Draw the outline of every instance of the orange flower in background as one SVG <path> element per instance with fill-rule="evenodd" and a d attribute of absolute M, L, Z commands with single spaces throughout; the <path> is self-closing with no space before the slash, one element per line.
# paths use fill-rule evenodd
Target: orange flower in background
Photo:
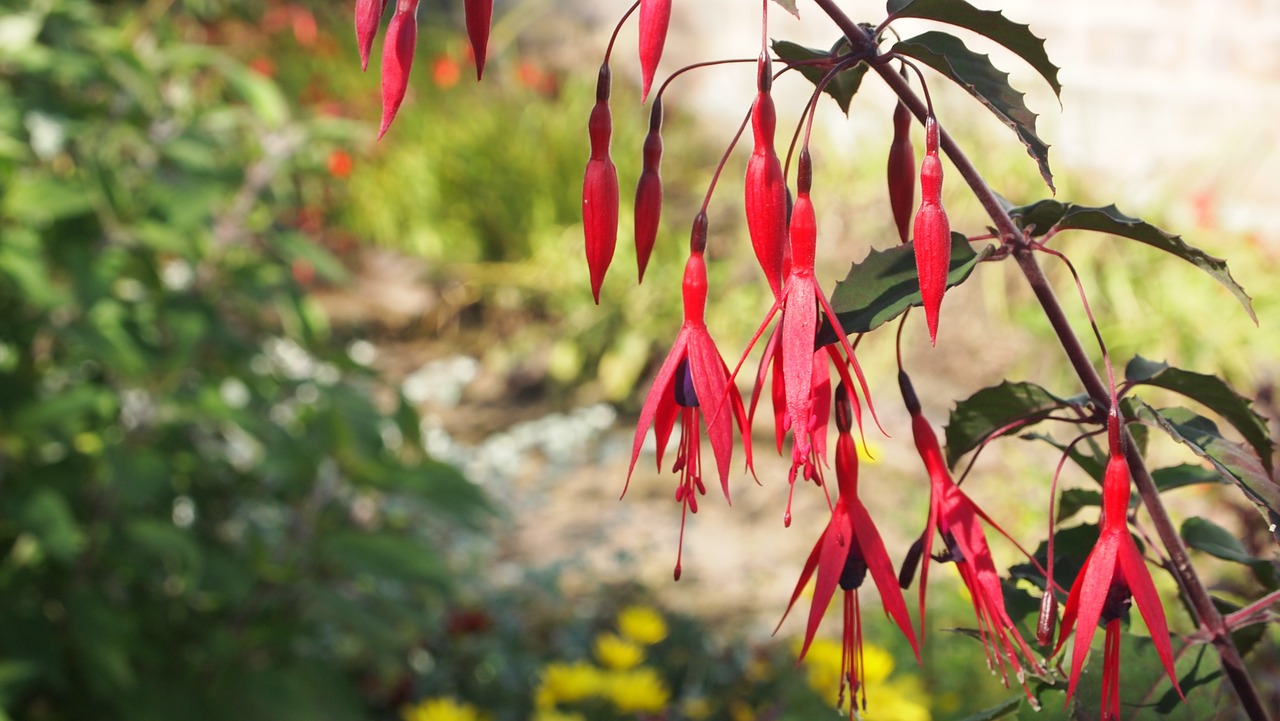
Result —
<path fill-rule="evenodd" d="M 339 149 L 331 152 L 329 156 L 327 165 L 329 174 L 335 178 L 344 179 L 350 176 L 353 169 L 353 161 L 351 155 L 345 151 Z"/>
<path fill-rule="evenodd" d="M 443 89 L 449 89 L 458 83 L 461 77 L 461 66 L 453 57 L 446 55 L 441 55 L 435 59 L 432 68 L 432 78 L 435 85 Z"/>

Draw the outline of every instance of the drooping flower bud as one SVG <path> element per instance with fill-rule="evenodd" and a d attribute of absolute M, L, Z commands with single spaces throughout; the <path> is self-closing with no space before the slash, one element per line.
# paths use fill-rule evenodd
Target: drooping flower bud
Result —
<path fill-rule="evenodd" d="M 478 81 L 482 76 L 487 56 L 487 47 L 491 24 L 493 5 L 493 0 L 465 0 L 464 4 L 466 25 L 470 43 L 475 61 Z"/>
<path fill-rule="evenodd" d="M 355 27 L 363 71 L 367 69 L 373 43 L 379 27 L 382 15 L 388 0 L 357 0 L 355 7 Z"/>
<path fill-rule="evenodd" d="M 417 24 L 416 19 L 418 0 L 398 0 L 396 10 L 389 24 L 383 50 L 382 71 L 382 118 L 378 138 L 383 136 L 394 119 L 405 96 L 417 42 Z"/>
<path fill-rule="evenodd" d="M 599 304 L 601 286 L 616 247 L 619 210 L 619 192 L 616 168 L 609 155 L 612 131 L 612 124 L 609 100 L 611 85 L 611 74 L 607 65 L 602 65 L 598 75 L 597 98 L 589 119 L 590 156 L 585 172 L 583 190 L 583 215 L 585 246 L 594 301 Z"/>
<path fill-rule="evenodd" d="M 745 181 L 745 206 L 749 233 L 758 260 L 775 298 L 780 297 L 782 289 L 784 257 L 787 240 L 788 206 L 786 189 L 781 164 L 775 150 L 776 110 L 770 93 L 772 80 L 771 62 L 767 55 L 761 55 L 758 67 L 758 93 L 751 115 L 754 149 L 748 165 Z"/>
<path fill-rule="evenodd" d="M 643 281 L 644 274 L 658 233 L 663 201 L 663 190 L 660 169 L 663 147 L 661 129 L 663 110 L 660 95 L 652 106 L 649 129 L 643 148 L 643 168 L 636 188 L 634 225 L 639 282 Z"/>
<path fill-rule="evenodd" d="M 949 222 L 941 202 L 942 168 L 938 153 L 939 133 L 935 119 L 931 115 L 926 121 L 926 155 L 922 163 L 920 172 L 922 201 L 914 222 L 914 249 L 923 303 L 931 341 L 935 345 L 941 304 L 945 291 L 951 252 L 951 236 Z"/>
<path fill-rule="evenodd" d="M 642 102 L 647 99 L 655 73 L 663 52 L 671 13 L 671 0 L 641 0 L 639 11 L 639 54 L 642 72 Z"/>
<path fill-rule="evenodd" d="M 911 114 L 903 102 L 899 101 L 893 115 L 893 135 L 888 158 L 887 175 L 890 205 L 895 223 L 903 243 L 909 240 L 911 217 L 915 199 L 915 161 L 914 150 L 910 140 Z"/>

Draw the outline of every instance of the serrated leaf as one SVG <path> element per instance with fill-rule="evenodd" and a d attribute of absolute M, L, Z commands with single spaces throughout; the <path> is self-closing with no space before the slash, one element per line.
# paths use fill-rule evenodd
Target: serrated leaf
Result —
<path fill-rule="evenodd" d="M 957 404 L 950 414 L 946 430 L 946 453 L 948 466 L 954 467 L 959 458 L 974 449 L 994 433 L 1019 420 L 1030 420 L 1027 424 L 1003 432 L 1011 432 L 1024 429 L 1038 421 L 1049 412 L 1067 403 L 1034 383 L 1004 381 L 999 385 L 983 389 Z"/>
<path fill-rule="evenodd" d="M 1144 359 L 1138 356 L 1126 366 L 1125 377 L 1130 383 L 1150 385 L 1175 392 L 1202 404 L 1219 415 L 1234 427 L 1254 449 L 1267 472 L 1273 471 L 1272 462 L 1274 447 L 1265 418 L 1252 409 L 1252 401 L 1238 394 L 1219 377 L 1191 372 Z"/>
<path fill-rule="evenodd" d="M 1276 567 L 1268 561 L 1251 556 L 1234 534 L 1209 520 L 1199 517 L 1192 517 L 1184 521 L 1179 533 L 1189 546 L 1218 558 L 1247 566 L 1252 570 L 1259 582 L 1269 590 L 1275 589 L 1277 584 Z"/>
<path fill-rule="evenodd" d="M 1036 237 L 1043 235 L 1055 227 L 1059 230 L 1088 230 L 1105 233 L 1138 241 L 1176 256 L 1203 270 L 1230 291 L 1244 307 L 1249 316 L 1257 324 L 1257 320 L 1250 297 L 1231 275 L 1225 260 L 1211 256 L 1174 235 L 1140 219 L 1128 216 L 1119 210 L 1114 204 L 1103 207 L 1088 207 L 1049 199 L 1011 209 L 1010 214 L 1022 229 L 1034 226 L 1032 235 Z"/>
<path fill-rule="evenodd" d="M 1253 454 L 1242 446 L 1224 439 L 1213 422 L 1185 408 L 1176 407 L 1157 410 L 1139 399 L 1132 398 L 1137 418 L 1160 428 L 1176 441 L 1185 445 L 1197 455 L 1207 460 L 1224 478 L 1233 483 L 1258 507 L 1269 525 L 1269 529 L 1280 541 L 1280 488 L 1270 477 Z"/>
<path fill-rule="evenodd" d="M 981 10 L 961 0 L 888 0 L 887 12 L 894 17 L 910 17 L 938 21 L 967 29 L 993 40 L 1020 57 L 1039 73 L 1051 87 L 1056 96 L 1060 97 L 1061 85 L 1058 79 L 1059 68 L 1051 62 L 1045 49 L 1045 41 L 1032 33 L 1029 26 L 1011 21 L 998 11 Z"/>
<path fill-rule="evenodd" d="M 835 99 L 844 113 L 848 116 L 852 98 L 856 93 L 869 67 L 865 62 L 860 62 L 855 65 L 839 72 L 823 87 L 825 93 Z M 790 62 L 819 60 L 832 58 L 831 52 L 809 48 L 791 42 L 775 40 L 771 43 L 773 51 L 781 58 Z M 797 68 L 802 75 L 816 86 L 822 83 L 827 74 L 827 68 L 818 65 L 808 64 Z M 836 46 L 844 44 L 842 39 Z"/>
<path fill-rule="evenodd" d="M 995 68 L 988 56 L 970 51 L 960 39 L 946 33 L 931 31 L 897 42 L 890 51 L 919 60 L 951 79 L 980 101 L 1014 132 L 1037 164 L 1043 179 L 1051 190 L 1055 190 L 1048 160 L 1049 146 L 1036 134 L 1036 114 L 1028 110 L 1023 100 L 1024 94 L 1013 89 L 1008 82 L 1008 74 Z"/>
<path fill-rule="evenodd" d="M 866 258 L 852 265 L 845 279 L 837 283 L 830 299 L 844 330 L 850 334 L 869 332 L 899 316 L 910 307 L 922 305 L 912 241 L 883 250 L 872 249 Z M 995 248 L 988 244 L 976 253 L 962 234 L 953 233 L 947 287 L 953 287 L 965 281 L 979 262 L 989 256 Z M 820 345 L 834 342 L 837 337 L 825 321 L 817 339 Z"/>
<path fill-rule="evenodd" d="M 800 17 L 798 12 L 796 0 L 775 0 L 773 1 L 789 13 L 797 18 Z"/>
<path fill-rule="evenodd" d="M 1158 469 L 1150 473 L 1157 487 L 1162 492 L 1191 485 L 1204 484 L 1224 484 L 1229 482 L 1213 470 L 1200 466 L 1188 464 L 1182 464 L 1177 466 Z"/>

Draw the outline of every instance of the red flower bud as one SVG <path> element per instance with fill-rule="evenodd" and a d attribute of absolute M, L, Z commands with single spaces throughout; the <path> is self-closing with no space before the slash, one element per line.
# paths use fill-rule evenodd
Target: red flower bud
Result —
<path fill-rule="evenodd" d="M 419 0 L 398 0 L 396 11 L 389 24 L 383 51 L 382 72 L 382 119 L 378 139 L 383 136 L 394 119 L 405 95 L 416 48 L 417 34 L 416 14 Z"/>
<path fill-rule="evenodd" d="M 938 153 L 938 131 L 935 119 L 931 115 L 926 121 L 926 155 L 922 163 L 920 172 L 922 201 L 914 223 L 914 249 L 921 291 L 931 342 L 936 343 L 940 307 L 945 290 L 951 251 L 951 239 L 949 222 L 941 203 L 942 168 Z"/>
<path fill-rule="evenodd" d="M 915 190 L 915 167 L 914 150 L 910 140 L 911 113 L 900 100 L 894 110 L 893 121 L 894 134 L 889 152 L 887 171 L 889 198 L 893 217 L 903 243 L 909 240 L 911 213 L 914 206 Z"/>
<path fill-rule="evenodd" d="M 482 76 L 487 54 L 487 46 L 490 30 L 493 6 L 493 0 L 465 0 L 464 4 L 466 25 L 473 55 L 475 59 L 478 81 Z"/>
<path fill-rule="evenodd" d="M 669 25 L 671 10 L 671 0 L 641 0 L 639 12 L 639 54 L 642 72 L 642 102 L 646 99 L 651 87 L 657 66 L 661 58 Z"/>
<path fill-rule="evenodd" d="M 367 70 L 371 49 L 379 27 L 382 15 L 388 0 L 357 0 L 355 8 L 355 26 L 363 70 Z"/>
<path fill-rule="evenodd" d="M 663 109 L 660 95 L 652 106 L 649 130 L 643 149 L 643 168 L 636 188 L 634 227 L 639 281 L 642 281 L 658 232 L 663 200 L 663 189 L 660 168 L 663 146 L 661 131 Z"/>
<path fill-rule="evenodd" d="M 600 68 L 597 89 L 597 100 L 589 119 L 589 133 L 591 152 L 586 168 L 583 189 L 583 216 L 585 245 L 594 301 L 599 304 L 600 288 L 616 247 L 619 207 L 619 195 L 617 171 L 609 156 L 612 128 L 609 100 L 611 76 L 606 64 Z"/>
<path fill-rule="evenodd" d="M 751 118 L 754 141 L 754 149 L 747 168 L 745 183 L 745 207 L 749 232 L 757 258 L 775 297 L 780 297 L 782 291 L 784 256 L 787 239 L 787 193 L 781 165 L 774 148 L 774 136 L 776 125 L 775 107 L 769 91 L 772 77 L 768 58 L 762 56 L 759 67 L 759 92 L 752 110 Z"/>

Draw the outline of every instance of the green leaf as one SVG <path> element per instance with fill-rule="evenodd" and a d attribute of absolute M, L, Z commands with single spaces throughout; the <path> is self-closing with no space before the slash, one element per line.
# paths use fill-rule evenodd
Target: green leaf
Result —
<path fill-rule="evenodd" d="M 1053 574 L 1056 583 L 1063 588 L 1071 588 L 1085 561 L 1092 550 L 1099 536 L 1098 526 L 1092 524 L 1083 524 L 1055 531 L 1054 537 L 1054 564 Z M 1010 567 L 1009 571 L 1011 578 L 1028 580 L 1041 588 L 1045 587 L 1044 576 L 1036 566 L 1030 563 L 1023 563 Z M 1042 540 L 1033 555 L 1040 566 L 1047 569 L 1048 559 L 1048 543 Z"/>
<path fill-rule="evenodd" d="M 959 458 L 980 445 L 986 439 L 999 430 L 1002 434 L 1020 430 L 1039 421 L 1043 416 L 1067 403 L 1038 385 L 1026 382 L 1014 383 L 1005 380 L 1000 385 L 983 389 L 959 403 L 951 413 L 946 430 L 946 450 L 948 466 L 954 467 Z M 1006 428 L 1009 424 L 1019 420 L 1029 421 L 1015 428 Z"/>
<path fill-rule="evenodd" d="M 1101 485 L 1104 475 L 1108 457 L 1089 439 L 1088 444 L 1096 453 L 1087 453 L 1080 449 L 1082 445 L 1078 444 L 1070 449 L 1069 454 L 1072 460 L 1091 477 Z M 1028 440 L 1036 440 L 1046 442 L 1063 452 L 1067 452 L 1068 446 L 1047 435 L 1036 433 L 1027 433 L 1019 437 Z"/>
<path fill-rule="evenodd" d="M 1021 708 L 1024 696 L 1018 695 L 1009 698 L 995 705 L 964 718 L 960 721 L 992 721 L 1006 716 Z"/>
<path fill-rule="evenodd" d="M 1268 627 L 1267 622 L 1257 622 L 1235 629 L 1232 633 L 1233 640 L 1241 656 L 1247 655 L 1266 634 Z M 1224 617 L 1241 610 L 1243 606 L 1216 596 L 1211 596 L 1212 603 Z"/>
<path fill-rule="evenodd" d="M 796 0 L 774 0 L 778 5 L 792 15 L 798 18 L 800 17 L 798 12 Z"/>
<path fill-rule="evenodd" d="M 1011 208 L 1010 213 L 1021 229 L 1033 227 L 1032 235 L 1038 237 L 1055 228 L 1059 230 L 1088 230 L 1105 233 L 1137 241 L 1172 254 L 1203 270 L 1229 290 L 1243 306 L 1251 319 L 1258 322 L 1249 296 L 1230 273 L 1226 261 L 1212 256 L 1182 240 L 1180 236 L 1174 235 L 1140 219 L 1125 215 L 1114 204 L 1103 207 L 1089 207 L 1047 199 L 1028 205 Z"/>
<path fill-rule="evenodd" d="M 1207 460 L 1222 477 L 1238 486 L 1247 497 L 1258 506 L 1269 525 L 1269 529 L 1280 541 L 1280 488 L 1265 470 L 1253 453 L 1242 446 L 1224 439 L 1213 422 L 1184 408 L 1176 407 L 1157 410 L 1139 399 L 1131 397 L 1137 419 L 1157 426 L 1176 441 L 1187 446 L 1197 455 Z"/>
<path fill-rule="evenodd" d="M 1274 448 L 1267 425 L 1266 419 L 1251 408 L 1251 400 L 1238 394 L 1219 377 L 1191 372 L 1146 360 L 1138 356 L 1126 366 L 1125 377 L 1130 383 L 1150 385 L 1173 391 L 1202 404 L 1219 415 L 1233 426 L 1254 449 L 1263 465 L 1269 472 L 1273 470 L 1272 463 Z"/>
<path fill-rule="evenodd" d="M 1045 41 L 1032 33 L 1029 26 L 1011 21 L 998 11 L 981 10 L 961 0 L 888 0 L 887 12 L 894 17 L 908 17 L 932 20 L 964 28 L 987 37 L 1013 52 L 1034 68 L 1045 80 L 1060 98 L 1061 85 L 1058 79 L 1059 68 L 1051 62 L 1045 49 Z"/>
<path fill-rule="evenodd" d="M 1269 590 L 1274 590 L 1277 586 L 1276 567 L 1268 560 L 1252 557 L 1233 533 L 1202 517 L 1191 517 L 1184 522 L 1180 530 L 1181 537 L 1189 546 L 1218 558 L 1247 566 L 1253 571 L 1259 582 Z"/>
<path fill-rule="evenodd" d="M 970 51 L 960 39 L 946 33 L 932 31 L 897 42 L 890 51 L 922 61 L 955 82 L 984 104 L 1003 122 L 1014 131 L 1038 166 L 1042 177 L 1052 191 L 1054 187 L 1048 160 L 1049 147 L 1036 133 L 1036 114 L 1028 110 L 1023 100 L 1024 94 L 1013 89 L 1008 82 L 1008 74 L 993 66 L 988 56 Z"/>
<path fill-rule="evenodd" d="M 1068 519 L 1076 513 L 1087 507 L 1100 507 L 1102 503 L 1102 496 L 1100 492 L 1086 489 L 1069 489 L 1061 492 L 1057 506 L 1056 522 L 1061 522 Z"/>
<path fill-rule="evenodd" d="M 824 92 L 836 100 L 843 112 L 848 115 L 852 98 L 856 93 L 869 67 L 865 62 L 860 62 L 855 65 L 839 72 L 824 86 Z M 771 43 L 773 51 L 782 59 L 793 62 L 829 59 L 833 58 L 833 53 L 805 47 L 792 42 L 775 40 Z M 827 67 L 809 64 L 799 66 L 798 71 L 817 87 L 827 75 Z M 834 49 L 847 46 L 847 42 L 843 38 L 835 44 Z"/>
<path fill-rule="evenodd" d="M 408 539 L 385 534 L 366 534 L 348 531 L 332 534 L 324 538 L 322 545 L 325 555 L 356 576 L 367 575 L 389 579 L 441 585 L 447 582 L 448 572 L 439 559 L 425 544 L 415 543 Z"/>
<path fill-rule="evenodd" d="M 52 488 L 45 487 L 34 492 L 25 503 L 19 517 L 20 527 L 32 531 L 40 543 L 41 550 L 49 557 L 69 564 L 80 552 L 87 540 L 66 499 Z"/>
<path fill-rule="evenodd" d="M 912 241 L 884 250 L 872 249 L 865 259 L 852 265 L 845 279 L 837 283 L 830 300 L 844 330 L 849 334 L 869 332 L 901 315 L 910 307 L 922 305 Z M 979 262 L 994 252 L 994 246 L 986 245 L 976 253 L 963 235 L 953 232 L 947 287 L 953 287 L 965 281 Z M 820 344 L 834 342 L 837 338 L 825 321 L 818 338 Z"/>
<path fill-rule="evenodd" d="M 1229 482 L 1213 470 L 1198 465 L 1182 464 L 1177 466 L 1158 469 L 1151 473 L 1158 489 L 1162 492 L 1186 486 L 1201 484 L 1223 484 Z"/>

